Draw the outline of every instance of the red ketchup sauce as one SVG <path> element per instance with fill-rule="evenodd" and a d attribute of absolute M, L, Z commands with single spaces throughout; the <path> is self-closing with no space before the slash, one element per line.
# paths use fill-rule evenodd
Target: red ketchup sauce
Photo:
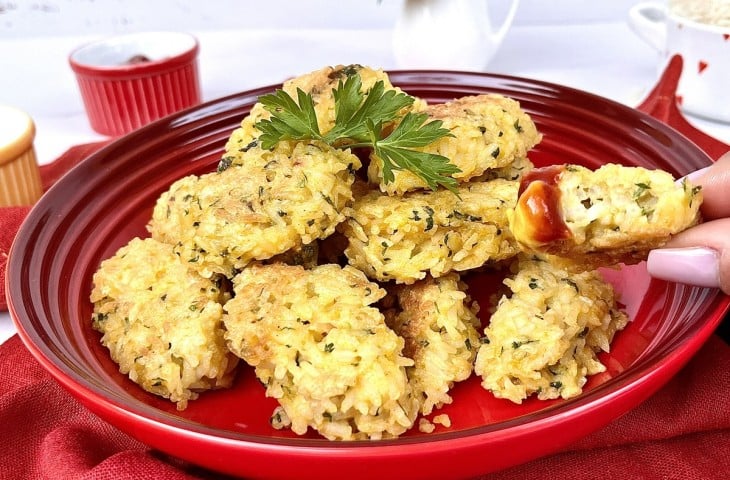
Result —
<path fill-rule="evenodd" d="M 555 165 L 535 169 L 527 173 L 522 177 L 518 193 L 518 200 L 516 209 L 523 218 L 523 225 L 529 225 L 531 241 L 535 244 L 547 244 L 552 242 L 571 238 L 572 234 L 562 218 L 560 206 L 560 191 L 557 185 L 559 178 L 566 168 L 561 165 Z"/>

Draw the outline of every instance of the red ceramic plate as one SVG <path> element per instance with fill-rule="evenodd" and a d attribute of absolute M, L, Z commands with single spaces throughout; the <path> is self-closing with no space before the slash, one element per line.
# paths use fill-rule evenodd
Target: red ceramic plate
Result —
<path fill-rule="evenodd" d="M 219 472 L 254 478 L 434 478 L 470 477 L 508 467 L 558 450 L 624 414 L 655 392 L 690 359 L 719 323 L 730 301 L 717 291 L 651 280 L 642 264 L 616 271 L 608 277 L 620 294 L 632 321 L 616 338 L 611 353 L 602 357 L 608 371 L 591 379 L 582 395 L 568 401 L 527 401 L 520 405 L 497 399 L 480 387 L 477 377 L 457 385 L 453 392 L 454 403 L 444 408 L 454 424 L 427 435 L 414 431 L 396 440 L 334 444 L 312 434 L 303 438 L 270 427 L 268 419 L 275 404 L 245 367 L 232 390 L 205 393 L 181 413 L 171 403 L 146 393 L 119 373 L 90 325 L 92 307 L 88 300 L 92 275 L 102 261 L 135 236 L 143 236 L 155 200 L 177 177 L 214 170 L 227 138 L 260 95 L 274 90 L 271 86 L 220 99 L 166 118 L 122 138 L 82 162 L 54 186 L 33 209 L 13 244 L 8 270 L 9 307 L 23 341 L 47 370 L 89 409 L 118 428 L 161 451 Z M 570 162 L 593 167 L 609 162 L 665 169 L 679 176 L 711 162 L 706 155 L 677 132 L 649 116 L 606 99 L 564 87 L 507 76 L 440 72 L 393 72 L 390 79 L 410 93 L 436 103 L 466 95 L 495 92 L 515 97 L 532 116 L 545 138 L 530 156 L 537 165 Z M 472 295 L 481 300 L 499 279 L 486 274 L 468 277 Z"/>

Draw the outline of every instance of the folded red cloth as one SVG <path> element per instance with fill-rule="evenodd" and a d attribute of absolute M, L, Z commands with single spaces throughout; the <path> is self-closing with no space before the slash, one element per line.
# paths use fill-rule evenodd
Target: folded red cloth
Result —
<path fill-rule="evenodd" d="M 566 452 L 527 463 L 489 476 L 489 480 L 507 480 L 533 478 L 570 479 L 726 479 L 730 471 L 730 346 L 713 336 L 684 369 L 660 391 L 640 406 L 602 430 L 581 440 Z M 151 450 L 93 415 L 61 388 L 40 366 L 15 336 L 0 346 L 0 424 L 3 432 L 0 436 L 0 479 L 152 479 L 156 480 L 221 478 L 214 474 Z"/>
<path fill-rule="evenodd" d="M 0 311 L 8 309 L 5 294 L 5 273 L 9 250 L 16 233 L 31 207 L 4 207 L 0 209 Z"/>

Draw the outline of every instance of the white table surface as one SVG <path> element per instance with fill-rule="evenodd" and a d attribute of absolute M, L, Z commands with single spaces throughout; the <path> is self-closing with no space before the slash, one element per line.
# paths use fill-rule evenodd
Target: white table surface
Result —
<path fill-rule="evenodd" d="M 658 74 L 658 55 L 632 33 L 623 19 L 604 22 L 593 20 L 569 25 L 516 25 L 509 31 L 500 51 L 485 71 L 513 75 L 557 83 L 589 91 L 631 106 L 638 104 L 653 86 Z M 392 29 L 381 28 L 340 30 L 330 28 L 304 29 L 256 29 L 192 32 L 198 37 L 201 47 L 199 58 L 203 99 L 209 100 L 255 87 L 277 83 L 292 75 L 304 73 L 327 65 L 358 63 L 386 69 L 397 69 L 391 46 Z M 55 36 L 0 39 L 0 104 L 8 104 L 26 110 L 35 120 L 37 131 L 35 144 L 40 163 L 49 163 L 72 145 L 104 139 L 89 128 L 74 78 L 67 62 L 67 55 L 74 47 L 93 38 L 91 36 Z M 720 124 L 689 117 L 690 122 L 730 144 L 730 124 Z M 0 343 L 16 333 L 9 314 L 3 311 L 0 315 Z"/>

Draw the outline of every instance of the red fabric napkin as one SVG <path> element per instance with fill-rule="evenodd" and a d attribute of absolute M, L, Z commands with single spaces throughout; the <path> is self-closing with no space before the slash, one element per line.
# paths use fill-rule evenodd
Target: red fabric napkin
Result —
<path fill-rule="evenodd" d="M 570 479 L 723 479 L 730 478 L 730 346 L 715 335 L 673 380 L 645 403 L 602 430 L 584 438 L 562 453 L 547 457 L 488 476 L 482 480 L 507 480 L 533 478 Z M 76 401 L 47 374 L 15 335 L 0 348 L 0 480 L 43 479 L 97 480 L 118 479 L 142 479 L 169 480 L 222 478 L 215 474 L 152 450 L 101 420 Z M 0 208 L 0 285 L 4 285 L 4 269 L 10 242 L 29 209 L 25 207 Z M 72 148 L 56 161 L 40 168 L 45 189 L 66 171 L 105 143 L 101 142 Z M 4 290 L 0 295 L 0 309 L 5 307 Z"/>
<path fill-rule="evenodd" d="M 5 271 L 7 263 L 9 249 L 16 233 L 22 222 L 30 209 L 30 207 L 4 207 L 0 209 L 0 311 L 7 309 L 7 304 L 5 290 Z"/>
<path fill-rule="evenodd" d="M 602 430 L 578 442 L 566 452 L 541 459 L 488 476 L 482 480 L 509 480 L 543 478 L 556 480 L 597 479 L 707 479 L 727 479 L 730 472 L 730 347 L 717 337 L 713 337 L 678 375 L 660 391 L 640 406 Z M 179 480 L 221 478 L 214 474 L 151 450 L 93 415 L 70 396 L 45 372 L 15 336 L 0 347 L 0 479 L 35 479 L 99 480 L 124 479 Z"/>

